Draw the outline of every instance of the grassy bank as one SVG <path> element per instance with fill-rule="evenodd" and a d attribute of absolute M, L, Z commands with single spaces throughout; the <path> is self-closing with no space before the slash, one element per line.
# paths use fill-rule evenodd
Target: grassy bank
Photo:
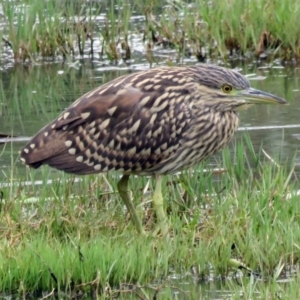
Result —
<path fill-rule="evenodd" d="M 42 292 L 78 295 L 103 295 L 107 292 L 122 295 L 145 293 L 139 298 L 146 299 L 156 293 L 172 293 L 172 277 L 179 276 L 184 280 L 191 277 L 201 282 L 214 278 L 232 277 L 236 271 L 227 264 L 230 258 L 239 259 L 269 284 L 253 284 L 249 279 L 240 286 L 230 281 L 225 284 L 232 293 L 238 295 L 241 291 L 250 297 L 256 294 L 274 296 L 283 288 L 276 285 L 276 280 L 295 269 L 298 264 L 300 239 L 298 196 L 294 193 L 297 189 L 294 171 L 289 167 L 280 167 L 253 152 L 249 139 L 245 138 L 244 143 L 237 144 L 233 156 L 225 149 L 218 165 L 224 166 L 227 173 L 205 172 L 207 166 L 203 165 L 195 169 L 193 173 L 186 171 L 180 176 L 166 176 L 163 191 L 171 229 L 171 241 L 167 243 L 160 237 L 143 237 L 137 236 L 116 193 L 117 175 L 113 174 L 83 177 L 78 180 L 72 176 L 55 173 L 47 167 L 37 171 L 29 170 L 26 178 L 30 185 L 23 185 L 14 173 L 10 174 L 12 186 L 1 187 L 0 236 L 0 290 L 25 296 L 36 291 L 40 297 Z M 147 178 L 131 178 L 131 189 L 149 234 L 154 229 L 155 221 L 151 206 L 152 181 Z M 182 296 L 196 292 L 188 289 L 179 291 Z M 288 292 L 297 295 L 295 281 Z M 39 179 L 39 185 L 32 184 Z"/>
<path fill-rule="evenodd" d="M 2 3 L 4 14 L 0 34 L 2 38 L 2 51 L 9 52 L 14 61 L 34 61 L 39 58 L 60 57 L 70 58 L 75 55 L 90 55 L 114 62 L 121 60 L 130 61 L 136 52 L 141 52 L 150 63 L 156 63 L 157 49 L 164 48 L 176 50 L 169 58 L 170 62 L 179 60 L 185 57 L 192 57 L 202 61 L 208 58 L 215 59 L 219 57 L 226 59 L 233 57 L 245 57 L 265 59 L 271 59 L 279 58 L 285 61 L 292 61 L 300 59 L 300 29 L 299 18 L 300 4 L 296 1 L 291 0 L 283 1 L 259 0 L 243 1 L 238 0 L 218 1 L 207 1 L 203 0 L 189 1 L 167 1 L 149 0 L 143 1 L 139 0 L 88 2 L 82 0 L 74 1 L 58 1 L 54 0 L 45 2 L 28 0 L 24 1 L 11 1 Z M 137 40 L 141 47 L 136 48 Z"/>

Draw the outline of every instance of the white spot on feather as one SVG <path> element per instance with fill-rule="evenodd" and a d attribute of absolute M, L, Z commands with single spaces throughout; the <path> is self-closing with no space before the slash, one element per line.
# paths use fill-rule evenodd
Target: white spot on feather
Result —
<path fill-rule="evenodd" d="M 100 95 L 106 92 L 111 86 L 110 85 L 105 88 L 100 87 L 100 92 L 98 94 Z"/>
<path fill-rule="evenodd" d="M 150 123 L 150 124 L 154 124 L 155 121 L 157 117 L 157 113 L 155 113 L 151 116 Z"/>
<path fill-rule="evenodd" d="M 100 130 L 102 130 L 106 128 L 110 122 L 110 119 L 107 119 L 103 121 L 99 127 Z"/>
<path fill-rule="evenodd" d="M 114 148 L 114 147 L 115 142 L 113 138 L 110 143 L 108 145 L 109 148 Z"/>
<path fill-rule="evenodd" d="M 100 134 L 100 132 L 98 132 L 95 136 L 94 134 L 94 139 L 97 140 L 99 138 Z"/>
<path fill-rule="evenodd" d="M 161 105 L 157 107 L 153 107 L 152 109 L 153 113 L 154 111 L 157 112 L 158 112 L 166 108 L 168 104 L 168 101 L 164 101 Z"/>
<path fill-rule="evenodd" d="M 89 134 L 91 135 L 95 135 L 94 134 L 96 130 L 96 129 L 94 126 L 93 128 L 89 130 Z"/>
<path fill-rule="evenodd" d="M 136 132 L 138 129 L 140 125 L 141 120 L 139 120 L 141 119 L 137 120 L 131 128 L 132 133 L 133 132 Z"/>
<path fill-rule="evenodd" d="M 84 143 L 82 142 L 81 141 L 78 145 L 79 148 L 82 152 L 85 148 Z"/>
<path fill-rule="evenodd" d="M 77 162 L 83 162 L 83 156 L 78 156 L 76 159 Z"/>
<path fill-rule="evenodd" d="M 74 155 L 76 154 L 76 148 L 71 148 L 68 150 L 69 154 Z"/>
<path fill-rule="evenodd" d="M 153 152 L 157 155 L 160 155 L 161 153 L 161 152 L 160 148 L 158 148 Z"/>
<path fill-rule="evenodd" d="M 136 147 L 132 147 L 134 148 L 129 149 L 126 154 L 132 156 L 135 154 L 136 154 Z"/>
<path fill-rule="evenodd" d="M 147 96 L 145 97 L 141 100 L 139 104 L 142 106 L 146 105 L 151 98 L 150 96 Z"/>
<path fill-rule="evenodd" d="M 112 116 L 115 111 L 116 111 L 117 107 L 118 106 L 113 106 L 115 107 L 110 107 L 112 108 L 107 109 L 108 114 Z"/>
<path fill-rule="evenodd" d="M 70 112 L 66 112 L 65 114 L 64 112 L 63 118 L 66 119 L 67 119 L 67 118 L 70 114 Z"/>
<path fill-rule="evenodd" d="M 144 80 L 137 83 L 136 86 L 137 87 L 139 88 L 149 82 L 151 81 L 147 78 L 145 79 Z"/>
<path fill-rule="evenodd" d="M 151 148 L 147 148 L 149 149 L 143 149 L 141 152 L 142 155 L 149 156 L 151 153 Z"/>
<path fill-rule="evenodd" d="M 84 119 L 88 118 L 90 116 L 90 112 L 84 112 L 86 113 L 81 113 L 81 118 Z"/>
<path fill-rule="evenodd" d="M 152 135 L 152 131 L 150 130 L 146 135 L 146 137 L 150 139 Z"/>
<path fill-rule="evenodd" d="M 171 99 L 171 95 L 168 94 L 170 93 L 164 93 L 164 94 L 158 97 L 155 101 L 153 105 L 153 107 L 155 107 L 159 106 L 161 101 L 169 96 L 170 96 Z"/>
<path fill-rule="evenodd" d="M 155 138 L 159 135 L 160 135 L 162 131 L 162 127 L 160 127 L 155 131 L 153 133 L 153 137 Z"/>
<path fill-rule="evenodd" d="M 166 150 L 168 145 L 166 144 L 168 143 L 165 143 L 161 145 L 161 149 L 164 150 Z"/>
<path fill-rule="evenodd" d="M 91 158 L 92 155 L 90 149 L 87 149 L 85 153 L 88 158 Z"/>
<path fill-rule="evenodd" d="M 98 165 L 94 165 L 94 169 L 98 171 L 101 169 L 101 164 L 96 164 Z"/>
<path fill-rule="evenodd" d="M 68 148 L 69 147 L 72 145 L 72 141 L 71 140 L 67 140 L 66 142 L 65 140 L 65 144 Z"/>
<path fill-rule="evenodd" d="M 145 90 L 150 90 L 153 86 L 153 84 L 149 84 L 145 86 L 144 87 Z"/>
<path fill-rule="evenodd" d="M 184 112 L 180 112 L 177 116 L 177 119 L 180 120 L 182 119 L 184 114 L 182 113 Z"/>

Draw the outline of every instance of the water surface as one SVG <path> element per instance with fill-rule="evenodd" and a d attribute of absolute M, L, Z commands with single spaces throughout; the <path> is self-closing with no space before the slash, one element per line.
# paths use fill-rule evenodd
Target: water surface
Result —
<path fill-rule="evenodd" d="M 0 182 L 6 181 L 11 165 L 15 165 L 20 175 L 24 174 L 25 167 L 21 164 L 18 158 L 18 151 L 25 144 L 26 140 L 58 115 L 64 109 L 80 96 L 91 89 L 119 76 L 144 69 L 149 67 L 146 61 L 140 60 L 140 64 L 129 64 L 121 63 L 117 66 L 105 64 L 101 61 L 85 59 L 70 63 L 58 62 L 46 62 L 33 65 L 16 65 L 1 69 L 0 74 L 1 79 L 0 92 L 0 133 L 5 133 L 25 138 L 18 142 L 0 145 Z M 280 162 L 291 161 L 295 157 L 297 162 L 300 139 L 300 98 L 299 69 L 295 67 L 287 67 L 249 64 L 234 66 L 249 78 L 253 87 L 278 95 L 287 99 L 290 105 L 284 106 L 258 105 L 240 113 L 241 124 L 233 142 L 230 147 L 247 132 L 250 136 L 256 152 L 262 147 L 266 152 Z"/>

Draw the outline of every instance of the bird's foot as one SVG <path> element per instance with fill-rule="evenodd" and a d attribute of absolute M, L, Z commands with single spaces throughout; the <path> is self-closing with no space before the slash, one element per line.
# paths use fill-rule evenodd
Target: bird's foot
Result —
<path fill-rule="evenodd" d="M 170 236 L 169 237 L 169 232 L 168 219 L 164 211 L 163 204 L 163 198 L 161 190 L 161 186 L 162 178 L 161 176 L 157 176 L 156 180 L 156 184 L 153 196 L 153 205 L 156 212 L 157 220 L 157 228 L 154 232 L 154 234 L 156 234 L 160 231 L 163 236 L 166 240 L 169 240 Z"/>

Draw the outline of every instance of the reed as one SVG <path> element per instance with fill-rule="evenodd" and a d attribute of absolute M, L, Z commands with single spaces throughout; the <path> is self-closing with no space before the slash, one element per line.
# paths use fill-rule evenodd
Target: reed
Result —
<path fill-rule="evenodd" d="M 298 60 L 300 55 L 299 40 L 300 27 L 298 15 L 300 10 L 300 6 L 297 1 L 289 0 L 283 2 L 266 0 L 242 1 L 237 0 L 219 1 L 211 1 L 199 0 L 191 2 L 182 0 L 174 1 L 141 0 L 127 1 L 118 0 L 86 3 L 86 1 L 49 1 L 45 3 L 29 0 L 25 1 L 4 2 L 3 6 L 5 27 L 0 31 L 2 38 L 2 43 L 12 50 L 13 60 L 18 61 L 34 61 L 43 58 L 67 58 L 92 56 L 115 63 L 121 61 L 130 62 L 134 53 L 139 53 L 140 49 L 135 47 L 137 37 L 144 46 L 144 56 L 151 63 L 155 62 L 160 48 L 170 49 L 170 60 L 179 61 L 188 57 L 195 57 L 199 60 L 223 58 L 223 60 L 240 58 L 265 59 L 273 60 L 279 58 L 285 61 L 291 61 Z"/>

